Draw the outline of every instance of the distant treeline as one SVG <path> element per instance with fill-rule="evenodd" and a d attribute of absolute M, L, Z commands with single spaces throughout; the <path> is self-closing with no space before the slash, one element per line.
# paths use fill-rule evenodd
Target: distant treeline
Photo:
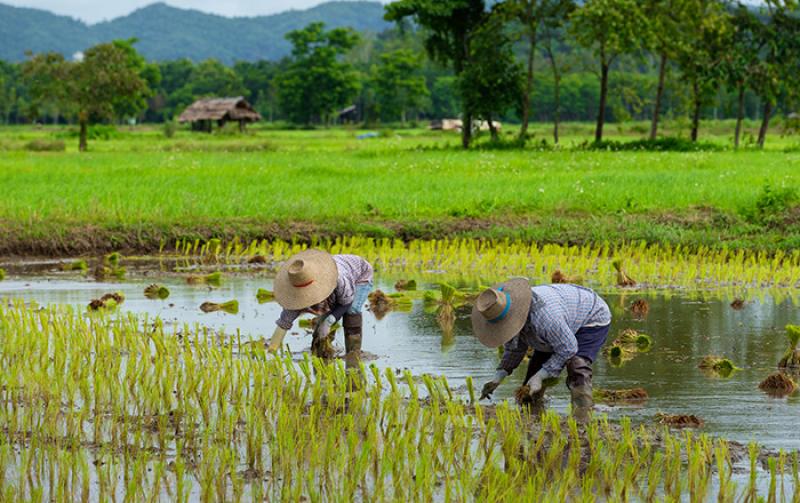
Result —
<path fill-rule="evenodd" d="M 215 60 L 146 62 L 135 50 L 135 39 L 90 47 L 79 61 L 68 61 L 56 53 L 31 54 L 26 62 L 15 64 L 0 61 L 0 120 L 6 123 L 87 123 L 135 119 L 148 122 L 171 121 L 197 97 L 244 95 L 267 120 L 306 125 L 329 124 L 342 120 L 337 111 L 356 104 L 356 112 L 345 119 L 371 125 L 453 117 L 474 120 L 521 122 L 523 141 L 528 121 L 597 121 L 596 140 L 602 140 L 605 121 L 652 120 L 650 137 L 657 137 L 659 118 L 687 118 L 696 140 L 700 118 L 762 119 L 762 145 L 772 116 L 794 112 L 800 72 L 800 21 L 793 2 L 769 0 L 760 8 L 722 0 L 512 0 L 491 3 L 480 0 L 400 0 L 386 5 L 386 18 L 397 26 L 374 36 L 339 28 L 329 30 L 320 22 L 286 35 L 293 48 L 291 55 L 279 61 L 238 62 L 229 67 Z M 471 128 L 464 128 L 464 145 L 469 145 Z"/>

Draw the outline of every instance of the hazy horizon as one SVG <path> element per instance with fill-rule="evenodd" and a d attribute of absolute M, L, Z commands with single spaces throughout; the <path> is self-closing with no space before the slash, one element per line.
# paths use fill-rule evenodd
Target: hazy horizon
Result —
<path fill-rule="evenodd" d="M 290 10 L 303 10 L 332 0 L 231 0 L 223 2 L 211 0 L 118 0 L 112 2 L 96 0 L 0 0 L 0 3 L 17 7 L 25 7 L 46 10 L 59 15 L 69 16 L 91 24 L 109 20 L 127 15 L 136 10 L 155 3 L 165 3 L 173 7 L 198 10 L 207 13 L 220 15 L 228 17 L 248 17 L 274 14 Z M 388 0 L 371 0 L 386 4 Z"/>

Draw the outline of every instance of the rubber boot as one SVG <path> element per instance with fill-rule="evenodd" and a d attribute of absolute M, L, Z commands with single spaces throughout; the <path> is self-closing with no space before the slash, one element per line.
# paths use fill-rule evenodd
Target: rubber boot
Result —
<path fill-rule="evenodd" d="M 575 356 L 567 362 L 567 385 L 570 390 L 572 407 L 572 415 L 578 424 L 586 424 L 590 419 L 594 403 L 592 393 L 592 372 L 591 361 L 579 356 Z"/>
<path fill-rule="evenodd" d="M 345 337 L 345 348 L 346 350 L 345 359 L 346 369 L 358 367 L 358 362 L 360 358 L 362 342 L 362 330 L 363 318 L 361 313 L 356 314 L 345 314 L 343 318 L 343 325 Z"/>

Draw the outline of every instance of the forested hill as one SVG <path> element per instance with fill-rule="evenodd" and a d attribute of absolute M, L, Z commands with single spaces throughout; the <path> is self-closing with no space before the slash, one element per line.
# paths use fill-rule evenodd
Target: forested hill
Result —
<path fill-rule="evenodd" d="M 323 21 L 330 27 L 348 26 L 360 31 L 380 32 L 390 25 L 383 20 L 383 5 L 373 1 L 343 1 L 325 3 L 306 10 L 295 10 L 268 16 L 232 18 L 172 7 L 163 3 L 156 3 L 137 10 L 126 16 L 92 25 L 42 10 L 13 7 L 0 3 L 0 59 L 8 61 L 22 61 L 26 52 L 57 51 L 69 56 L 100 42 L 116 39 L 136 37 L 139 41 L 135 47 L 150 60 L 171 60 L 186 57 L 196 61 L 213 58 L 229 63 L 238 60 L 278 59 L 289 52 L 290 44 L 283 38 L 286 32 L 303 27 L 313 21 Z"/>

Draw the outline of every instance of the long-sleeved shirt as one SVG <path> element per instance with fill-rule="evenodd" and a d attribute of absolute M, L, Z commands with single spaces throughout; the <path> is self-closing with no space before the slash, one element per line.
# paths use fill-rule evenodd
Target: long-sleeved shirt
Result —
<path fill-rule="evenodd" d="M 605 301 L 592 290 L 581 286 L 564 284 L 555 284 L 532 287 L 533 294 L 528 319 L 519 334 L 505 344 L 503 357 L 498 368 L 510 374 L 518 367 L 530 347 L 537 351 L 552 353 L 552 355 L 542 367 L 549 377 L 557 377 L 569 359 L 578 352 L 578 341 L 576 337 L 578 330 L 584 327 L 607 326 L 611 321 L 611 313 Z"/>
<path fill-rule="evenodd" d="M 337 265 L 338 273 L 337 286 L 326 301 L 331 312 L 337 320 L 345 313 L 347 307 L 353 303 L 356 285 L 372 282 L 373 276 L 373 268 L 371 264 L 359 256 L 342 254 L 344 255 L 333 255 L 333 259 Z M 284 309 L 276 323 L 281 328 L 289 330 L 296 319 L 302 314 L 304 310 L 290 310 Z"/>

